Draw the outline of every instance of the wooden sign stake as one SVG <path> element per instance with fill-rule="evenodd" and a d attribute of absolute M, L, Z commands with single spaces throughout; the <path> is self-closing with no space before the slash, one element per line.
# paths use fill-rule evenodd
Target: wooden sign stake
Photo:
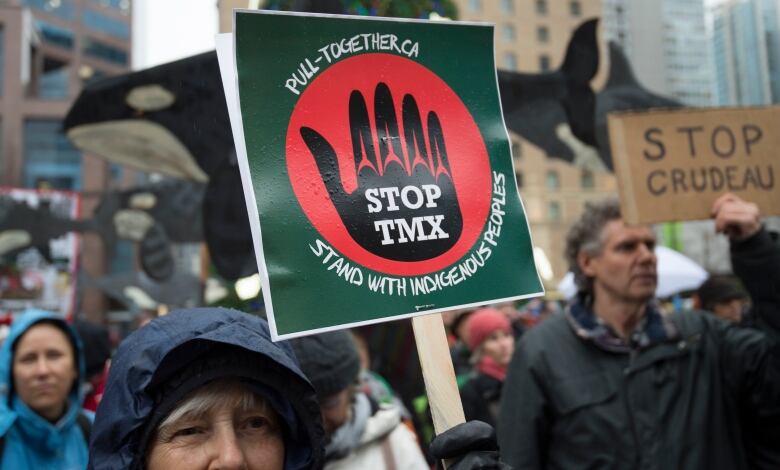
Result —
<path fill-rule="evenodd" d="M 415 339 L 434 425 L 435 433 L 439 434 L 465 421 L 463 410 L 442 318 L 440 314 L 432 314 L 412 318 Z M 446 460 L 443 467 L 447 468 Z"/>

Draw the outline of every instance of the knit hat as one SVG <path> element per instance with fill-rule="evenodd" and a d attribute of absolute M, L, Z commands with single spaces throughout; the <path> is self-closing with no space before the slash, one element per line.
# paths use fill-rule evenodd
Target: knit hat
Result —
<path fill-rule="evenodd" d="M 352 337 L 348 332 L 341 330 L 294 339 L 290 341 L 299 362 L 301 369 L 313 385 L 318 397 L 322 398 L 330 396 L 343 390 L 356 381 L 360 368 L 360 359 Z"/>
<path fill-rule="evenodd" d="M 706 310 L 712 310 L 716 304 L 727 302 L 737 299 L 747 299 L 748 295 L 736 277 L 725 275 L 714 275 L 707 279 L 698 289 L 696 293 L 700 300 L 702 308 Z"/>
<path fill-rule="evenodd" d="M 486 307 L 475 311 L 468 319 L 467 327 L 468 333 L 468 346 L 473 351 L 479 347 L 487 337 L 497 330 L 501 330 L 511 334 L 511 326 L 509 321 L 506 316 L 494 308 Z"/>

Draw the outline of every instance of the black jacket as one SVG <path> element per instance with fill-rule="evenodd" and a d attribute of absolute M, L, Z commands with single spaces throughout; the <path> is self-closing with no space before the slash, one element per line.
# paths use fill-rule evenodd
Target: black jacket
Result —
<path fill-rule="evenodd" d="M 555 315 L 526 334 L 519 342 L 505 382 L 498 429 L 502 459 L 516 469 L 575 469 L 579 468 L 652 469 L 750 469 L 756 450 L 746 444 L 745 423 L 751 423 L 765 439 L 757 445 L 760 450 L 778 449 L 775 432 L 780 415 L 780 352 L 772 338 L 780 316 L 780 249 L 763 230 L 747 241 L 731 246 L 734 268 L 754 297 L 755 312 L 764 331 L 741 328 L 701 312 L 686 312 L 670 316 L 678 332 L 674 338 L 622 353 L 608 351 L 576 334 L 566 314 Z"/>
<path fill-rule="evenodd" d="M 773 340 L 776 348 L 780 348 L 780 272 L 780 241 L 775 233 L 763 231 L 746 242 L 732 244 L 732 262 L 734 272 L 741 280 L 750 294 L 752 305 L 750 313 L 753 322 L 751 326 L 764 332 Z M 780 421 L 777 417 L 780 404 L 777 400 L 774 409 L 743 407 L 741 411 L 743 438 L 747 451 L 750 468 L 772 470 L 780 469 Z"/>
<path fill-rule="evenodd" d="M 503 382 L 495 378 L 483 373 L 479 373 L 467 381 L 460 390 L 461 401 L 463 406 L 464 414 L 467 421 L 476 420 L 485 422 L 495 427 L 496 425 L 496 420 Z"/>

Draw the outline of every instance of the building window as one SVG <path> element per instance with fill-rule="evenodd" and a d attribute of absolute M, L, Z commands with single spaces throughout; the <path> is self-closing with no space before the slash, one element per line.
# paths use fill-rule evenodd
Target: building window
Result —
<path fill-rule="evenodd" d="M 549 40 L 549 31 L 547 27 L 545 26 L 540 26 L 538 27 L 537 28 L 537 39 L 539 43 L 547 43 Z"/>
<path fill-rule="evenodd" d="M 79 70 L 79 77 L 83 80 L 83 84 L 87 85 L 106 77 L 110 75 L 110 74 L 103 71 L 94 69 L 91 67 L 83 64 Z"/>
<path fill-rule="evenodd" d="M 127 65 L 128 61 L 128 54 L 126 50 L 120 49 L 88 37 L 84 41 L 84 50 L 85 54 L 106 61 L 122 65 Z"/>
<path fill-rule="evenodd" d="M 516 57 L 514 53 L 510 52 L 505 52 L 504 55 L 504 65 L 506 69 L 511 70 L 516 70 L 517 66 Z"/>
<path fill-rule="evenodd" d="M 121 13 L 125 15 L 129 14 L 131 4 L 131 0 L 97 0 L 97 4 L 98 3 L 103 6 L 108 8 L 112 8 L 117 10 Z"/>
<path fill-rule="evenodd" d="M 547 219 L 551 222 L 559 222 L 561 219 L 561 211 L 560 204 L 556 201 L 550 201 L 548 204 Z"/>
<path fill-rule="evenodd" d="M 545 72 L 550 70 L 550 61 L 549 56 L 545 55 L 540 55 L 539 60 L 539 67 L 542 72 Z"/>
<path fill-rule="evenodd" d="M 68 63 L 49 57 L 44 57 L 43 62 L 43 69 L 38 81 L 38 87 L 36 96 L 43 99 L 63 99 L 68 97 L 69 91 L 69 70 Z"/>
<path fill-rule="evenodd" d="M 509 24 L 504 24 L 502 27 L 502 36 L 504 41 L 507 42 L 513 42 L 515 38 L 515 30 L 513 25 Z"/>
<path fill-rule="evenodd" d="M 546 174 L 546 188 L 549 190 L 558 190 L 560 187 L 560 180 L 557 171 L 553 170 L 548 170 Z"/>
<path fill-rule="evenodd" d="M 481 0 L 469 0 L 468 7 L 469 12 L 475 13 L 479 13 L 482 9 L 482 5 Z"/>
<path fill-rule="evenodd" d="M 514 13 L 514 1 L 512 0 L 501 0 L 501 10 L 503 14 L 510 14 Z"/>
<path fill-rule="evenodd" d="M 4 82 L 4 58 L 5 60 L 4 51 L 4 38 L 5 40 L 4 32 L 4 28 L 0 24 L 0 96 L 4 95 L 3 94 Z"/>
<path fill-rule="evenodd" d="M 516 177 L 517 185 L 518 189 L 519 189 L 523 188 L 524 184 L 524 181 L 523 174 L 521 171 L 517 171 L 516 173 Z"/>
<path fill-rule="evenodd" d="M 130 35 L 130 25 L 125 21 L 115 19 L 108 16 L 86 8 L 82 13 L 82 21 L 87 27 L 99 32 L 103 33 L 122 39 L 129 39 Z"/>
<path fill-rule="evenodd" d="M 540 15 L 546 15 L 547 13 L 547 1 L 545 0 L 536 0 L 535 3 L 535 9 L 537 14 Z"/>
<path fill-rule="evenodd" d="M 74 4 L 73 0 L 23 0 L 22 5 L 60 17 L 69 20 L 74 18 Z"/>
<path fill-rule="evenodd" d="M 593 189 L 595 186 L 595 181 L 593 172 L 587 169 L 583 169 L 581 173 L 581 189 Z"/>
<path fill-rule="evenodd" d="M 61 131 L 62 123 L 56 120 L 27 120 L 24 124 L 24 186 L 29 187 L 49 187 L 54 189 L 81 190 L 81 153 L 75 148 Z"/>
<path fill-rule="evenodd" d="M 35 27 L 43 41 L 66 49 L 72 49 L 75 42 L 75 36 L 73 32 L 67 29 L 44 22 L 45 21 L 35 20 Z"/>
<path fill-rule="evenodd" d="M 574 0 L 570 2 L 569 6 L 570 8 L 570 12 L 573 17 L 577 17 L 581 16 L 581 5 L 579 1 Z"/>

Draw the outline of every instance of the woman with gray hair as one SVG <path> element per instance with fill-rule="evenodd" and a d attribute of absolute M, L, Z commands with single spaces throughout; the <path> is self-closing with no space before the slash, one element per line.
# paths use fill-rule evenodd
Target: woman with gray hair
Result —
<path fill-rule="evenodd" d="M 232 310 L 204 308 L 177 311 L 153 321 L 127 338 L 120 346 L 114 358 L 103 400 L 98 408 L 93 429 L 89 468 L 97 470 L 108 469 L 238 469 L 300 470 L 321 467 L 323 432 L 314 390 L 299 369 L 291 349 L 284 343 L 272 343 L 267 323 L 263 319 Z"/>

